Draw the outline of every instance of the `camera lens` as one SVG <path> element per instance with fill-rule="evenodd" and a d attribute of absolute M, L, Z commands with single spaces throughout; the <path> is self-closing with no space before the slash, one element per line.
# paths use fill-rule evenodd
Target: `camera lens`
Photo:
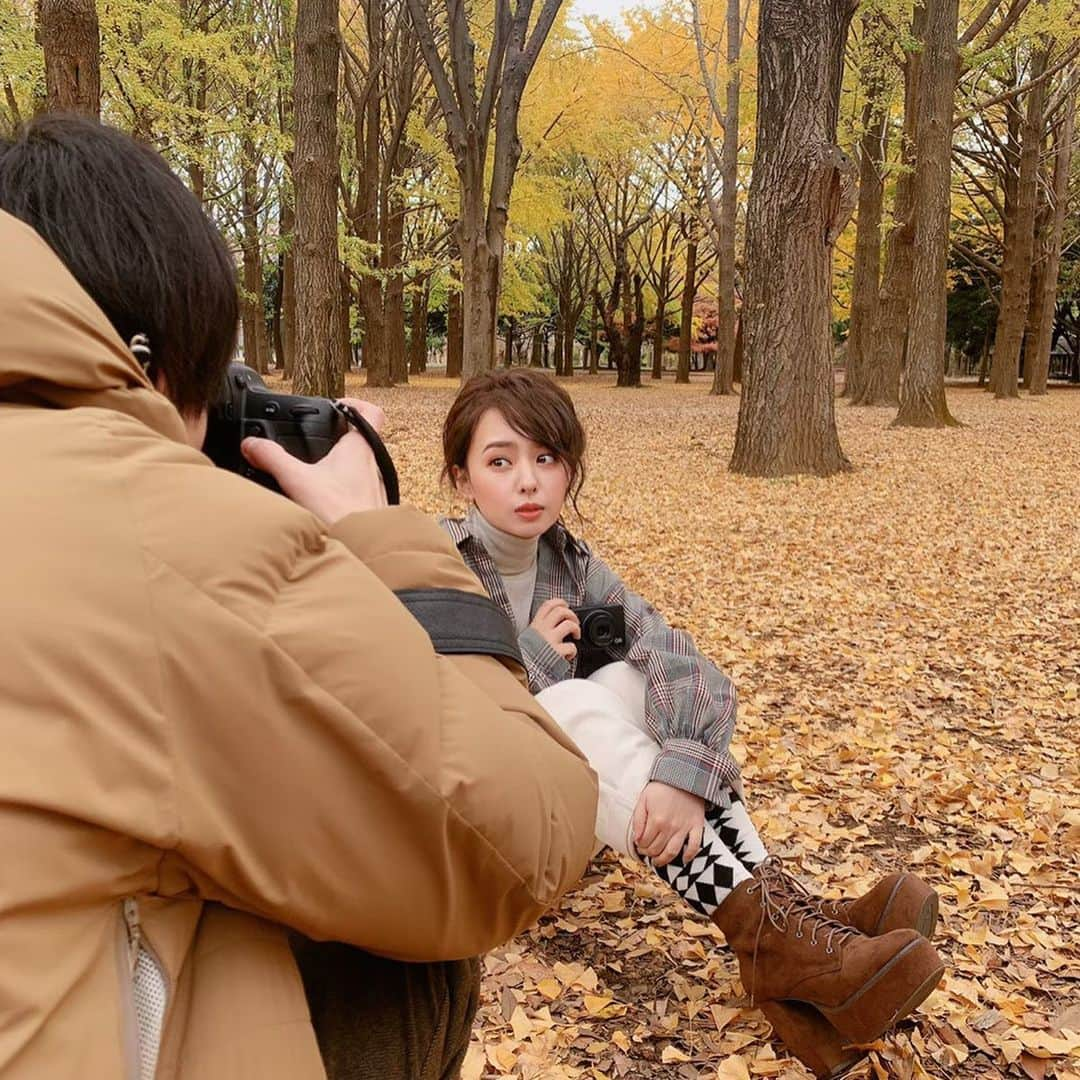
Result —
<path fill-rule="evenodd" d="M 582 637 L 588 644 L 598 647 L 605 647 L 611 644 L 615 635 L 615 628 L 613 618 L 606 612 L 596 612 L 587 617 L 582 629 Z"/>

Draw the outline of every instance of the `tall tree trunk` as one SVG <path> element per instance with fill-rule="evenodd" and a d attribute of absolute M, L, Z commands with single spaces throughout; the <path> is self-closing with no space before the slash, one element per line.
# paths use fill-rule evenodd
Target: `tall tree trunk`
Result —
<path fill-rule="evenodd" d="M 1045 260 L 1041 275 L 1041 286 L 1036 306 L 1035 332 L 1027 345 L 1026 384 L 1031 395 L 1046 394 L 1052 343 L 1055 308 L 1072 157 L 1077 88 L 1074 81 L 1065 104 L 1065 115 L 1056 141 L 1052 193 L 1052 220 L 1045 243 Z"/>
<path fill-rule="evenodd" d="M 563 369 L 563 375 L 568 378 L 573 376 L 575 334 L 576 320 L 571 319 L 570 322 L 564 334 L 563 347 L 564 352 Z"/>
<path fill-rule="evenodd" d="M 590 323 L 590 375 L 597 375 L 599 371 L 599 321 L 598 302 L 594 299 Z"/>
<path fill-rule="evenodd" d="M 483 201 L 482 181 L 476 181 L 472 193 L 463 192 L 461 214 L 457 228 L 457 237 L 462 263 L 464 356 L 462 374 L 463 378 L 488 370 L 495 364 L 498 303 L 502 260 L 487 244 Z"/>
<path fill-rule="evenodd" d="M 353 366 L 354 358 L 354 352 L 352 342 L 352 292 L 349 271 L 343 264 L 339 266 L 339 285 L 340 301 L 338 310 L 337 343 L 338 352 L 344 359 L 345 366 L 342 372 L 346 372 Z"/>
<path fill-rule="evenodd" d="M 404 280 L 402 272 L 404 249 L 403 235 L 405 216 L 404 203 L 396 192 L 388 200 L 389 207 L 384 234 L 385 263 L 388 274 L 385 284 L 385 342 L 392 383 L 408 383 L 409 370 L 406 337 L 406 324 L 404 300 Z"/>
<path fill-rule="evenodd" d="M 281 281 L 281 337 L 282 353 L 281 360 L 285 377 L 289 379 L 293 378 L 296 335 L 295 268 L 294 252 L 295 246 L 295 219 L 291 199 L 282 204 L 280 225 L 283 241 L 286 245 L 282 260 Z"/>
<path fill-rule="evenodd" d="M 747 354 L 734 451 L 730 467 L 735 472 L 768 476 L 807 472 L 825 476 L 850 467 L 839 443 L 835 422 L 833 360 L 830 328 L 832 244 L 848 215 L 852 164 L 834 144 L 845 46 L 853 7 L 849 0 L 762 0 L 758 41 L 758 105 L 756 154 L 747 212 L 745 329 Z"/>
<path fill-rule="evenodd" d="M 446 377 L 457 378 L 463 374 L 463 350 L 464 346 L 463 329 L 462 296 L 460 291 L 451 289 L 448 295 L 446 362 Z"/>
<path fill-rule="evenodd" d="M 295 36 L 294 97 L 296 124 L 294 163 L 296 229 L 295 260 L 296 327 L 295 388 L 299 394 L 338 398 L 344 394 L 344 372 L 349 358 L 340 354 L 340 291 L 337 227 L 337 195 L 339 176 L 337 137 L 338 62 L 338 0 L 304 0 L 298 5 Z"/>
<path fill-rule="evenodd" d="M 100 34 L 95 0 L 39 0 L 37 15 L 37 36 L 44 53 L 46 86 L 46 110 L 51 111 L 73 112 L 97 118 L 100 114 Z"/>
<path fill-rule="evenodd" d="M 537 368 L 542 367 L 543 340 L 542 342 L 543 328 L 539 325 L 534 330 L 532 338 L 531 350 L 530 367 Z"/>
<path fill-rule="evenodd" d="M 516 318 L 513 316 L 509 316 L 506 321 L 506 330 L 504 344 L 503 366 L 509 369 L 513 364 L 513 352 L 514 338 L 516 331 Z"/>
<path fill-rule="evenodd" d="M 263 281 L 262 250 L 258 219 L 257 173 L 256 147 L 249 131 L 245 131 L 241 141 L 241 169 L 242 253 L 244 294 L 241 308 L 245 361 L 262 375 L 269 369 L 268 345 L 263 300 Z M 249 119 L 254 106 L 254 95 L 249 92 L 247 104 Z"/>
<path fill-rule="evenodd" d="M 430 292 L 430 279 L 424 278 L 418 285 L 415 280 L 411 298 L 409 349 L 409 373 L 413 375 L 421 374 L 426 369 L 428 308 Z"/>
<path fill-rule="evenodd" d="M 863 355 L 863 382 L 861 394 L 852 398 L 852 405 L 899 405 L 899 384 L 907 345 L 912 283 L 914 216 L 913 190 L 916 142 L 918 133 L 918 97 L 922 58 L 921 50 L 913 48 L 907 51 L 904 67 L 905 100 L 901 150 L 902 173 L 897 181 L 892 214 L 894 223 L 886 242 L 885 267 L 881 282 L 875 341 L 868 353 Z M 920 41 L 925 32 L 926 10 L 924 4 L 917 4 L 912 21 L 912 38 Z"/>
<path fill-rule="evenodd" d="M 847 370 L 845 392 L 854 403 L 861 403 L 867 382 L 867 371 L 877 332 L 881 246 L 881 224 L 884 183 L 883 178 L 887 116 L 877 100 L 870 100 L 864 113 L 864 132 L 860 141 L 860 181 L 850 327 L 847 349 Z"/>
<path fill-rule="evenodd" d="M 1039 160 L 1044 134 L 1044 111 L 1047 81 L 1043 79 L 1027 92 L 1026 110 L 1020 132 L 1020 157 L 1011 228 L 1008 232 L 1002 271 L 1002 286 L 990 373 L 990 385 L 996 399 L 1018 397 L 1018 375 L 1020 354 L 1028 309 L 1032 269 Z M 1046 69 L 1047 51 L 1044 44 L 1032 54 L 1030 78 L 1038 79 Z"/>
<path fill-rule="evenodd" d="M 692 332 L 693 308 L 696 292 L 697 256 L 698 243 L 695 223 L 691 222 L 687 243 L 685 273 L 681 298 L 681 313 L 679 351 L 675 383 L 689 383 L 690 361 L 692 346 Z"/>
<path fill-rule="evenodd" d="M 653 334 L 653 360 L 651 378 L 659 381 L 662 377 L 662 369 L 666 315 L 665 297 L 658 290 L 657 299 L 657 309 L 654 317 Z"/>
<path fill-rule="evenodd" d="M 912 288 L 906 367 L 895 426 L 938 427 L 957 424 L 949 412 L 945 397 L 944 366 L 946 344 L 947 255 L 949 242 L 951 158 L 954 98 L 958 66 L 957 33 L 959 0 L 925 0 L 926 26 L 919 83 L 916 162 L 912 192 L 915 209 Z"/>
<path fill-rule="evenodd" d="M 716 363 L 711 393 L 721 395 L 733 394 L 735 371 L 736 317 L 735 302 L 735 257 L 736 245 L 740 78 L 738 63 L 741 46 L 741 20 L 739 0 L 727 0 L 727 57 L 729 77 L 727 82 L 721 164 L 722 183 L 718 259 L 718 314 Z"/>

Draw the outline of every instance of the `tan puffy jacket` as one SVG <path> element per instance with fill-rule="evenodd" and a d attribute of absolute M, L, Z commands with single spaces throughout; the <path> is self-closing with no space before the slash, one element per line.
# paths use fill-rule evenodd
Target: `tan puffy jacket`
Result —
<path fill-rule="evenodd" d="M 488 657 L 441 658 L 390 590 L 433 586 L 484 592 L 437 525 L 413 509 L 393 508 L 350 516 L 329 532 L 292 503 L 218 469 L 184 443 L 180 416 L 150 385 L 103 315 L 34 232 L 0 213 L 0 605 L 0 1078 L 124 1080 L 139 1075 L 131 987 L 132 939 L 143 945 L 163 974 L 168 995 L 157 1077 L 195 1080 L 308 1080 L 323 1073 L 283 926 L 408 960 L 435 960 L 477 954 L 523 929 L 580 876 L 592 846 L 596 789 L 590 769 L 524 689 L 520 672 Z"/>

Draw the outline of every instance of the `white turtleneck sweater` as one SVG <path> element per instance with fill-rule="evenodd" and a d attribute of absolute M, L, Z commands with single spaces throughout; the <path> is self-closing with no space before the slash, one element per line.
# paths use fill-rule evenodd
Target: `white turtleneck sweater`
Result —
<path fill-rule="evenodd" d="M 513 612 L 516 629 L 520 635 L 529 625 L 537 574 L 538 538 L 521 539 L 496 528 L 473 505 L 468 512 L 468 521 L 470 529 L 483 545 L 494 562 L 503 580 L 504 587 Z"/>

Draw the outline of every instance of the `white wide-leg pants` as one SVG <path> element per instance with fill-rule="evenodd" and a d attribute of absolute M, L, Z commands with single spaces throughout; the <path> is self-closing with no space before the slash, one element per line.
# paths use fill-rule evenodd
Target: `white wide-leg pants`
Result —
<path fill-rule="evenodd" d="M 584 754 L 598 775 L 599 791 L 596 831 L 598 846 L 608 845 L 622 854 L 639 858 L 633 846 L 632 825 L 633 812 L 661 748 L 649 732 L 645 720 L 645 680 L 643 675 L 626 662 L 616 662 L 599 669 L 587 679 L 571 679 L 556 684 L 540 692 L 536 698 Z"/>

